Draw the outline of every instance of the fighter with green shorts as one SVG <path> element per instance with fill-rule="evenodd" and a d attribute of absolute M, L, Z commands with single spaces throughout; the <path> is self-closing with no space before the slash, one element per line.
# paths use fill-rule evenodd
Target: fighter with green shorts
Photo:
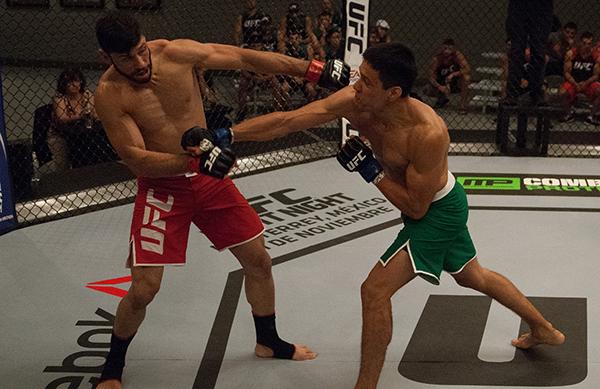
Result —
<path fill-rule="evenodd" d="M 393 243 L 380 258 L 381 262 L 384 266 L 399 251 L 404 249 L 408 252 L 414 272 L 433 284 L 439 285 L 442 270 L 455 274 L 460 272 L 466 265 L 470 261 L 476 257 L 476 251 L 467 227 L 468 211 L 468 206 L 465 192 L 461 184 L 456 181 L 452 173 L 448 172 L 448 182 L 444 188 L 437 192 L 425 216 L 419 220 L 415 220 L 406 215 L 403 215 L 404 226 Z"/>

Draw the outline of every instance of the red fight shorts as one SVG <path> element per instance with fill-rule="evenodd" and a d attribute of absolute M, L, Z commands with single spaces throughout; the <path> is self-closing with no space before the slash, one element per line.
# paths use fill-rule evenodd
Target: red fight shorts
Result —
<path fill-rule="evenodd" d="M 208 238 L 219 251 L 243 244 L 261 235 L 264 230 L 263 224 L 257 214 L 237 189 L 230 177 L 222 180 L 199 174 L 190 177 L 182 176 L 159 178 L 138 177 L 138 191 L 135 201 L 131 230 L 130 253 L 131 261 L 128 265 L 141 266 L 184 265 L 186 258 L 186 253 L 190 224 L 194 223 Z"/>
<path fill-rule="evenodd" d="M 589 84 L 581 93 L 585 94 L 590 101 L 594 100 L 596 96 L 600 95 L 600 82 L 595 81 Z M 577 96 L 577 92 L 574 85 L 568 82 L 563 82 L 563 89 L 567 92 L 570 104 L 574 102 Z"/>

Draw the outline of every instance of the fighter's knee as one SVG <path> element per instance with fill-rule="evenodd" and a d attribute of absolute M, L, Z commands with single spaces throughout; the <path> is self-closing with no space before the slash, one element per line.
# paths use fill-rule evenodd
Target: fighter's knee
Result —
<path fill-rule="evenodd" d="M 137 308 L 142 308 L 148 305 L 154 298 L 160 289 L 160 280 L 151 280 L 143 279 L 145 280 L 134 281 L 128 293 L 128 296 L 131 300 L 133 305 Z"/>
<path fill-rule="evenodd" d="M 263 278 L 267 278 L 271 277 L 272 260 L 267 252 L 263 252 L 254 254 L 251 259 L 250 257 L 246 262 L 245 260 L 243 268 L 246 275 Z"/>
<path fill-rule="evenodd" d="M 373 282 L 368 279 L 361 284 L 361 298 L 363 306 L 367 306 L 378 305 L 382 301 L 389 298 L 384 291 Z"/>

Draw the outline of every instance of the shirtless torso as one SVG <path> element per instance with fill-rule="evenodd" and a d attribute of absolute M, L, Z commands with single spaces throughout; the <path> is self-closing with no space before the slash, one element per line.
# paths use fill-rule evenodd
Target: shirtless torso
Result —
<path fill-rule="evenodd" d="M 192 126 L 206 127 L 206 122 L 200 89 L 194 71 L 194 64 L 180 59 L 177 55 L 176 43 L 165 40 L 154 40 L 146 43 L 152 55 L 152 74 L 150 82 L 137 85 L 129 82 L 112 66 L 100 79 L 96 94 L 98 100 L 104 102 L 103 106 L 113 112 L 102 115 L 103 120 L 113 121 L 106 116 L 115 116 L 119 113 L 122 120 L 135 122 L 143 139 L 143 143 L 146 150 L 168 153 L 181 153 L 180 139 L 182 134 Z M 118 140 L 123 136 L 124 128 L 114 128 L 108 125 L 109 138 Z"/>

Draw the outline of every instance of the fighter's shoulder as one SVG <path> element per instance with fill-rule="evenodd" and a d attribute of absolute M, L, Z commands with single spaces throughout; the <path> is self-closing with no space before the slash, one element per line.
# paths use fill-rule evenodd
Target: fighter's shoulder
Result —
<path fill-rule="evenodd" d="M 417 103 L 421 105 L 422 118 L 421 122 L 415 126 L 418 131 L 413 132 L 419 139 L 419 143 L 427 144 L 430 142 L 445 142 L 449 141 L 449 136 L 447 127 L 443 119 L 429 106 L 421 102 Z"/>
<path fill-rule="evenodd" d="M 114 107 L 119 105 L 122 99 L 124 88 L 127 87 L 116 73 L 113 68 L 109 68 L 100 78 L 94 93 L 95 104 L 97 107 L 106 106 Z"/>

